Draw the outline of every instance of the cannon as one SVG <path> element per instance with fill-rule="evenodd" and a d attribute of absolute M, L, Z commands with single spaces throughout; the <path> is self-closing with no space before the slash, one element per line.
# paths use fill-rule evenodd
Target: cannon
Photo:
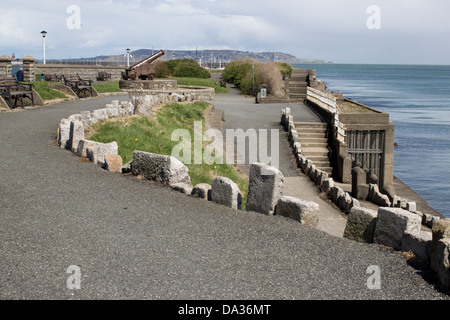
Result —
<path fill-rule="evenodd" d="M 149 80 L 147 79 L 153 80 L 155 77 L 155 72 L 154 67 L 152 63 L 153 62 L 160 57 L 166 53 L 161 49 L 160 51 L 145 59 L 133 65 L 125 70 L 122 74 L 122 78 L 125 80 L 135 80 L 138 78 L 142 80 Z"/>

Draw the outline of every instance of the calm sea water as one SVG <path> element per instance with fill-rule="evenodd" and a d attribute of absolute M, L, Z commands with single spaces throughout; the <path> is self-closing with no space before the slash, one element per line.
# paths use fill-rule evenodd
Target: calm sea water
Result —
<path fill-rule="evenodd" d="M 315 69 L 317 73 L 317 79 L 324 81 L 331 90 L 335 92 L 341 91 L 345 97 L 349 98 L 381 111 L 389 113 L 390 119 L 395 125 L 395 140 L 398 144 L 394 154 L 394 175 L 403 181 L 427 201 L 435 209 L 450 219 L 450 66 L 414 65 L 366 65 L 344 64 L 299 64 L 292 66 L 303 69 Z"/>

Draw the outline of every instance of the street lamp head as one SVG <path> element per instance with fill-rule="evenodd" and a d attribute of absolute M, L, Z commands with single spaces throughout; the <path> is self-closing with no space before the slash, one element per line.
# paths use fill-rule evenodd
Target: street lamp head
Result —
<path fill-rule="evenodd" d="M 41 34 L 43 37 L 44 39 L 46 37 L 47 33 L 46 31 L 42 31 Z"/>

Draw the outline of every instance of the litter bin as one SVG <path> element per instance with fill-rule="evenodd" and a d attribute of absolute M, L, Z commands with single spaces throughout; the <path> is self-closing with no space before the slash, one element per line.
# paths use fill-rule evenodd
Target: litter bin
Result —
<path fill-rule="evenodd" d="M 262 84 L 260 90 L 261 94 L 261 99 L 263 99 L 267 98 L 267 85 L 263 84 L 263 86 Z"/>

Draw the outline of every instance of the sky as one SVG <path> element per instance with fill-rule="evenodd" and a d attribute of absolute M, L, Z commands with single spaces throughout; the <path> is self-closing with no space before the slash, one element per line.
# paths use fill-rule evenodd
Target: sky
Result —
<path fill-rule="evenodd" d="M 227 49 L 258 52 L 282 52 L 306 59 L 320 59 L 341 63 L 398 64 L 450 64 L 450 1 L 446 0 L 288 0 L 138 0 L 40 0 L 4 1 L 0 1 L 0 56 L 6 54 L 18 58 L 30 55 L 37 59 L 43 59 L 43 39 L 40 32 L 44 30 L 48 32 L 45 41 L 47 59 L 75 58 L 125 54 L 126 47 L 132 50 L 144 49 L 185 50 Z"/>

